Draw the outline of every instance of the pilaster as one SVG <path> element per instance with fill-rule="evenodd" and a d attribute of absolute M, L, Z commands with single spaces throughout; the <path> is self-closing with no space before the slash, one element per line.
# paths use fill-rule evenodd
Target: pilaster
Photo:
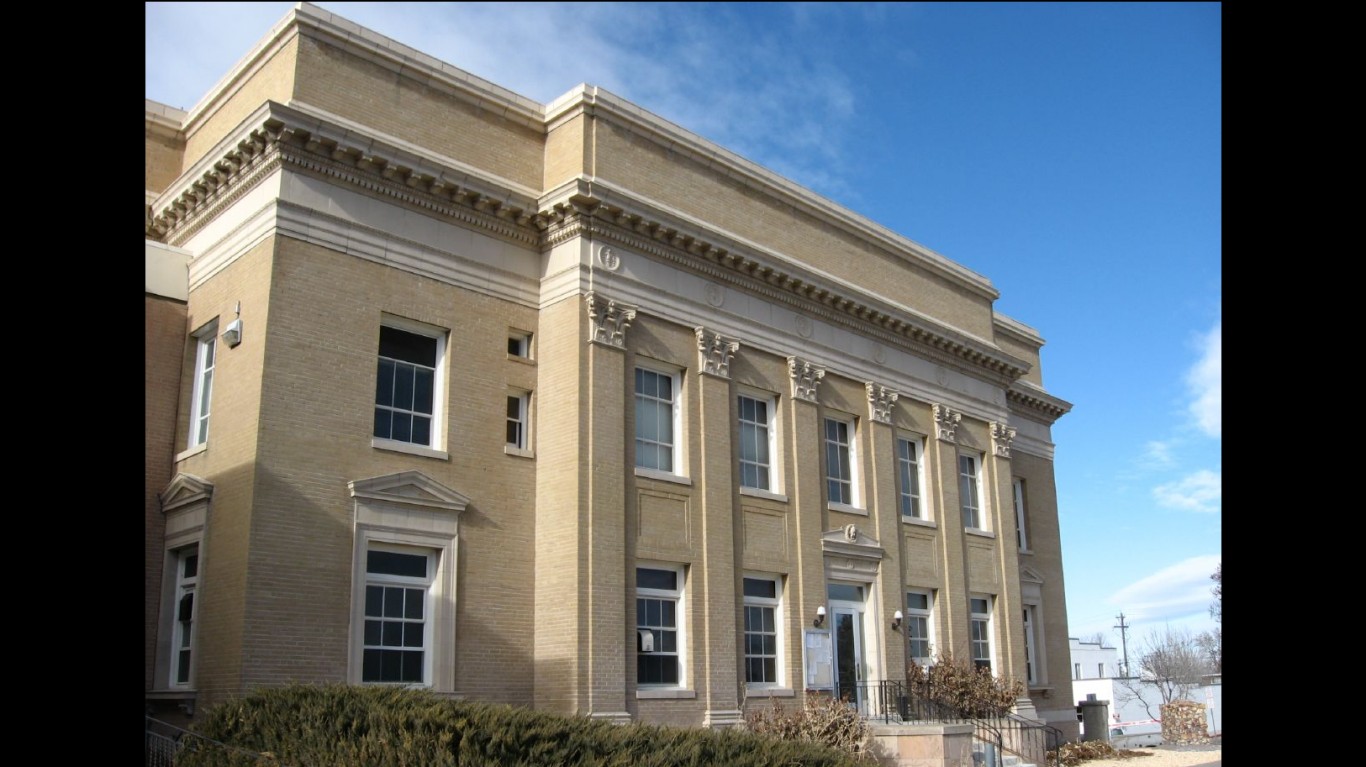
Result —
<path fill-rule="evenodd" d="M 822 537 L 825 513 L 825 498 L 820 459 L 822 440 L 816 389 L 825 373 L 824 369 L 800 358 L 791 357 L 787 360 L 792 389 L 788 398 L 786 432 L 793 473 L 790 492 L 794 534 L 792 543 L 795 566 L 789 591 L 790 607 L 787 611 L 789 635 L 789 670 L 794 691 L 803 689 L 805 680 L 803 639 L 805 630 L 812 625 L 816 612 L 826 601 Z"/>
<path fill-rule="evenodd" d="M 699 360 L 697 381 L 702 440 L 700 495 L 702 526 L 700 570 L 695 571 L 702 590 L 701 653 L 702 673 L 696 677 L 700 695 L 705 701 L 704 726 L 719 727 L 736 726 L 742 722 L 737 683 L 739 668 L 738 628 L 740 575 L 737 571 L 736 527 L 738 518 L 734 511 L 731 390 L 729 372 L 730 357 L 739 349 L 739 343 L 699 326 L 696 330 Z"/>
<path fill-rule="evenodd" d="M 902 582 L 900 513 L 898 500 L 896 441 L 892 413 L 900 394 L 885 386 L 869 382 L 865 384 L 868 400 L 868 425 L 865 444 L 868 470 L 868 509 L 872 535 L 883 543 L 885 554 L 879 572 L 879 593 L 880 609 L 876 612 L 884 618 L 875 621 L 884 668 L 872 672 L 888 680 L 904 679 L 906 646 L 904 627 L 891 628 L 892 617 L 898 609 L 904 609 L 904 588 Z"/>
<path fill-rule="evenodd" d="M 998 596 L 993 624 L 997 627 L 998 656 L 1003 667 L 995 670 L 998 675 L 1027 682 L 1023 619 L 1023 605 L 1019 580 L 1020 564 L 1013 500 L 1013 474 L 1010 456 L 1010 444 L 1016 433 L 1015 429 L 999 422 L 990 422 L 989 427 L 992 449 L 986 458 L 986 476 L 989 481 L 991 527 L 997 534 L 996 541 L 1002 588 Z M 1008 648 L 1010 652 L 1001 652 L 1000 648 Z"/>
<path fill-rule="evenodd" d="M 944 405 L 936 404 L 932 407 L 936 433 L 926 444 L 930 481 L 934 483 L 932 501 L 936 505 L 934 517 L 939 523 L 938 531 L 941 538 L 941 564 L 944 581 L 936 603 L 938 638 L 935 649 L 937 655 L 948 651 L 962 661 L 970 656 L 968 624 L 969 610 L 964 527 L 962 516 L 958 477 L 957 430 L 962 414 Z"/>

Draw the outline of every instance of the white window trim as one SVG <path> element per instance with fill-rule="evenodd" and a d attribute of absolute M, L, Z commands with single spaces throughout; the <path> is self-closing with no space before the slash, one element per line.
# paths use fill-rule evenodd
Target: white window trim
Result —
<path fill-rule="evenodd" d="M 680 564 L 654 561 L 637 561 L 634 568 L 640 568 L 672 571 L 676 573 L 678 588 L 672 591 L 633 586 L 632 606 L 637 598 L 649 598 L 672 599 L 676 602 L 675 611 L 678 678 L 678 684 L 640 682 L 637 671 L 634 675 L 639 698 L 660 697 L 676 697 L 664 691 L 685 691 L 690 689 L 687 673 L 688 669 L 687 600 L 686 567 Z M 633 626 L 638 632 L 641 620 L 636 614 Z M 636 579 L 636 571 L 633 567 L 631 574 L 633 585 Z M 633 650 L 633 656 L 639 653 Z M 631 664 L 638 669 L 638 664 Z"/>
<path fill-rule="evenodd" d="M 521 444 L 505 442 L 504 453 L 530 458 L 533 454 L 531 443 L 531 400 L 532 396 L 530 392 L 520 389 L 510 388 L 507 393 L 507 399 L 517 398 L 520 410 L 519 415 L 519 422 L 521 429 Z M 508 417 L 505 422 L 511 424 L 512 418 Z"/>
<path fill-rule="evenodd" d="M 994 634 L 995 628 L 993 619 L 995 608 L 995 596 L 984 594 L 971 594 L 969 602 L 970 622 L 985 621 L 985 640 L 987 647 L 987 659 L 993 674 L 999 673 L 999 667 L 996 656 L 997 644 Z M 977 659 L 976 649 L 970 629 L 969 634 L 969 660 L 973 662 L 974 666 Z M 973 612 L 972 599 L 981 599 L 986 601 L 986 612 Z"/>
<path fill-rule="evenodd" d="M 985 466 L 984 455 L 980 453 L 959 453 L 958 475 L 959 479 L 959 498 L 960 514 L 964 528 L 970 531 L 987 533 L 991 531 L 987 524 L 989 518 L 984 480 Z M 961 460 L 965 458 L 971 459 L 974 464 L 974 470 L 973 485 L 976 491 L 975 519 L 970 521 L 968 517 L 969 507 L 967 501 L 962 492 L 962 481 L 964 477 Z"/>
<path fill-rule="evenodd" d="M 438 692 L 454 692 L 458 602 L 457 582 L 459 518 L 469 500 L 416 470 L 349 482 L 354 509 L 351 624 L 348 633 L 348 683 L 362 684 L 365 585 L 368 579 L 366 555 L 372 546 L 426 549 L 436 556 L 435 571 L 430 589 L 430 657 L 424 658 L 425 682 L 420 686 Z"/>
<path fill-rule="evenodd" d="M 153 683 L 154 691 L 167 691 L 192 696 L 197 685 L 198 641 L 200 631 L 192 630 L 190 680 L 188 684 L 175 684 L 173 671 L 176 661 L 176 608 L 178 604 L 179 557 L 181 552 L 193 546 L 199 554 L 195 604 L 195 624 L 201 623 L 203 585 L 205 581 L 207 558 L 203 540 L 214 486 L 198 477 L 180 472 L 159 495 L 165 522 L 161 604 L 157 635 L 156 660 Z"/>
<path fill-rule="evenodd" d="M 171 656 L 168 671 L 168 688 L 186 691 L 194 687 L 197 658 L 197 628 L 199 621 L 199 564 L 196 560 L 196 575 L 192 577 L 192 584 L 183 574 L 185 557 L 193 550 L 194 556 L 198 559 L 199 547 L 197 543 L 169 551 L 168 564 L 174 568 L 172 593 L 169 605 L 171 609 Z M 192 613 L 189 630 L 188 650 L 190 660 L 187 671 L 187 680 L 179 681 L 179 661 L 182 650 L 183 630 L 179 615 L 180 602 L 187 590 L 192 594 Z"/>
<path fill-rule="evenodd" d="M 827 414 L 822 421 L 821 443 L 825 472 L 824 478 L 828 509 L 857 514 L 867 514 L 867 510 L 863 507 L 860 486 L 859 456 L 858 443 L 860 437 L 858 420 L 856 416 L 841 414 Z M 849 477 L 850 499 L 848 503 L 831 500 L 829 496 L 829 484 L 832 478 L 828 458 L 830 443 L 826 435 L 827 421 L 842 423 L 847 427 L 847 449 L 849 461 Z"/>
<path fill-rule="evenodd" d="M 744 485 L 737 477 L 736 483 L 743 492 L 748 491 L 761 497 L 779 498 L 786 500 L 783 488 L 782 471 L 781 439 L 779 433 L 778 403 L 776 395 L 755 389 L 741 388 L 736 396 L 737 416 L 737 434 L 741 421 L 739 415 L 739 404 L 742 397 L 762 403 L 766 406 L 767 414 L 766 434 L 768 446 L 768 488 L 761 488 Z M 737 448 L 736 466 L 738 475 L 741 458 Z"/>
<path fill-rule="evenodd" d="M 1023 478 L 1015 477 L 1012 483 L 1013 502 L 1017 531 L 1017 542 L 1019 550 L 1023 552 L 1030 552 L 1029 539 L 1026 526 L 1025 493 L 1024 489 L 1025 485 Z"/>
<path fill-rule="evenodd" d="M 531 362 L 533 358 L 532 353 L 532 333 L 515 329 L 509 329 L 508 336 L 509 343 L 515 341 L 519 343 L 519 349 L 517 354 L 511 351 L 507 352 L 507 358 L 523 362 Z"/>
<path fill-rule="evenodd" d="M 377 405 L 372 386 L 371 404 L 371 447 L 418 455 L 447 459 L 446 442 L 447 358 L 449 330 L 388 314 L 384 314 L 379 325 L 432 338 L 437 342 L 433 382 L 433 400 L 431 420 L 431 441 L 426 444 L 376 437 L 373 426 L 374 410 Z M 375 362 L 375 376 L 378 369 L 378 339 L 372 357 Z"/>
<path fill-rule="evenodd" d="M 634 415 L 637 395 L 634 381 L 636 368 L 671 378 L 673 397 L 671 408 L 672 438 L 672 466 L 667 469 L 658 469 L 640 466 L 635 456 L 636 442 L 639 438 L 639 424 L 635 425 L 634 433 L 631 441 L 635 469 L 638 476 L 657 476 L 664 479 L 681 478 L 687 477 L 686 464 L 686 450 L 682 412 L 683 389 L 681 371 L 674 367 L 641 359 L 636 362 L 632 370 L 631 397 L 631 411 Z"/>
<path fill-rule="evenodd" d="M 211 423 L 213 382 L 216 371 L 220 349 L 217 340 L 218 319 L 215 318 L 191 334 L 195 341 L 195 356 L 187 446 L 187 450 L 203 447 L 207 445 L 207 431 Z M 209 405 L 208 412 L 203 412 L 203 390 L 206 375 L 208 375 L 208 393 Z M 214 364 L 206 369 L 205 364 L 206 350 L 211 344 L 214 351 Z M 199 438 L 201 419 L 205 422 L 204 438 Z"/>
<path fill-rule="evenodd" d="M 900 518 L 905 522 L 933 523 L 931 512 L 932 506 L 928 501 L 925 469 L 925 436 L 916 434 L 904 433 L 897 436 L 896 454 L 898 491 L 897 506 Z M 915 475 L 917 479 L 919 516 L 908 516 L 901 512 L 902 500 L 905 494 L 905 489 L 901 481 L 902 458 L 900 452 L 900 443 L 906 441 L 915 447 L 917 460 L 914 464 Z"/>
<path fill-rule="evenodd" d="M 360 620 L 362 638 L 358 640 L 362 655 L 361 670 L 362 684 L 431 687 L 433 664 L 435 629 L 434 622 L 436 601 L 434 585 L 436 573 L 440 566 L 440 552 L 426 546 L 413 546 L 389 544 L 371 540 L 366 547 L 364 554 L 374 551 L 380 551 L 422 556 L 426 564 L 426 574 L 422 577 L 372 573 L 363 565 L 364 575 L 360 586 L 362 609 Z M 366 615 L 364 611 L 365 592 L 372 584 L 384 587 L 392 586 L 407 589 L 421 588 L 423 595 L 423 665 L 421 682 L 408 682 L 364 680 L 363 655 L 366 648 L 363 637 L 365 621 L 379 616 Z"/>
<path fill-rule="evenodd" d="M 745 572 L 743 578 L 774 582 L 776 597 L 771 599 L 763 597 L 752 597 L 744 594 L 742 581 L 741 597 L 743 606 L 770 607 L 774 610 L 774 630 L 776 648 L 774 661 L 776 678 L 775 682 L 745 682 L 747 690 L 785 690 L 790 689 L 786 683 L 787 676 L 785 665 L 785 628 L 783 608 L 783 577 L 777 574 Z M 743 619 L 740 624 L 740 630 L 742 641 L 742 662 L 745 666 L 741 671 L 742 678 L 747 676 L 748 658 L 747 646 L 743 646 L 745 641 L 745 632 Z"/>
<path fill-rule="evenodd" d="M 1039 662 L 1039 646 L 1037 633 L 1038 625 L 1038 604 L 1024 603 L 1023 608 L 1023 614 L 1024 624 L 1023 628 L 1026 654 L 1026 684 L 1031 685 L 1038 685 L 1041 678 Z"/>
<path fill-rule="evenodd" d="M 935 659 L 934 655 L 936 639 L 934 615 L 935 601 L 935 590 L 923 588 L 906 588 L 905 616 L 907 625 L 912 617 L 924 618 L 926 626 L 926 639 L 928 646 L 928 655 L 911 657 L 922 667 L 926 667 L 934 663 Z M 925 596 L 927 608 L 923 609 L 911 607 L 909 598 L 912 594 Z M 909 628 L 905 628 L 906 636 L 907 653 L 910 653 L 910 635 Z"/>

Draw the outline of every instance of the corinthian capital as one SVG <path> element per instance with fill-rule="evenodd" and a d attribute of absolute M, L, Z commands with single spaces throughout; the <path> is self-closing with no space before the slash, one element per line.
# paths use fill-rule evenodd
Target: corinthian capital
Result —
<path fill-rule="evenodd" d="M 1005 458 L 1009 458 L 1011 444 L 1017 432 L 1015 428 L 1010 427 L 1005 424 L 997 422 L 991 422 L 991 434 L 995 455 Z"/>
<path fill-rule="evenodd" d="M 825 370 L 809 361 L 794 357 L 788 357 L 788 367 L 792 383 L 792 396 L 796 399 L 804 400 L 810 402 L 816 402 L 816 387 L 825 374 Z"/>
<path fill-rule="evenodd" d="M 591 322 L 589 342 L 602 344 L 616 348 L 624 348 L 624 333 L 636 315 L 635 307 L 618 303 L 614 300 L 606 299 L 592 291 L 585 295 L 588 314 Z"/>
<path fill-rule="evenodd" d="M 899 393 L 891 390 L 884 386 L 869 382 L 865 383 L 868 399 L 870 420 L 886 424 L 891 424 L 893 406 L 899 397 Z"/>
<path fill-rule="evenodd" d="M 944 405 L 936 404 L 933 407 L 933 413 L 937 428 L 937 435 L 938 439 L 949 442 L 956 442 L 956 429 L 962 418 L 961 412 L 952 409 Z"/>
<path fill-rule="evenodd" d="M 695 331 L 697 339 L 699 355 L 699 368 L 703 373 L 729 379 L 729 364 L 733 355 L 739 349 L 739 342 L 731 339 L 726 339 L 718 332 L 708 330 L 702 327 L 696 327 Z"/>

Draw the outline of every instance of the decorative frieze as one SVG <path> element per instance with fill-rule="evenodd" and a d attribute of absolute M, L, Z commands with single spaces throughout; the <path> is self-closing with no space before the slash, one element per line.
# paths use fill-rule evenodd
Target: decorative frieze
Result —
<path fill-rule="evenodd" d="M 936 424 L 938 439 L 949 442 L 956 442 L 956 429 L 962 418 L 962 413 L 940 404 L 934 404 L 933 413 Z"/>
<path fill-rule="evenodd" d="M 636 308 L 625 304 L 619 304 L 614 300 L 605 298 L 592 291 L 584 295 L 590 320 L 590 343 L 597 343 L 616 348 L 624 348 L 624 333 L 636 315 Z"/>
<path fill-rule="evenodd" d="M 796 399 L 817 403 L 816 392 L 817 386 L 826 373 L 825 369 L 815 365 L 809 361 L 794 357 L 788 357 L 788 367 L 792 384 L 792 396 Z"/>
<path fill-rule="evenodd" d="M 1016 435 L 1017 430 L 1002 423 L 996 422 L 990 423 L 991 433 L 991 437 L 993 444 L 995 455 L 1004 458 L 1010 458 L 1010 449 L 1011 443 Z"/>
<path fill-rule="evenodd" d="M 703 373 L 723 378 L 729 378 L 729 364 L 732 357 L 739 347 L 739 341 L 725 338 L 718 332 L 710 331 L 703 327 L 696 327 L 695 331 L 698 345 L 699 359 L 699 370 Z"/>
<path fill-rule="evenodd" d="M 865 385 L 868 398 L 870 420 L 890 425 L 892 421 L 892 409 L 900 394 L 882 385 L 867 382 Z"/>

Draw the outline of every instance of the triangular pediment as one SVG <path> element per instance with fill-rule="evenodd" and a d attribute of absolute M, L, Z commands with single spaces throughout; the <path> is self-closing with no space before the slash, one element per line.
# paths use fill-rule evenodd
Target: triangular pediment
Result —
<path fill-rule="evenodd" d="M 469 502 L 469 498 L 416 470 L 351 481 L 348 486 L 353 497 L 384 501 L 428 508 L 442 508 L 458 512 L 464 510 Z"/>
<path fill-rule="evenodd" d="M 1042 584 L 1045 582 L 1043 576 L 1033 569 L 1023 565 L 1020 569 L 1020 581 L 1023 583 L 1029 583 Z"/>
<path fill-rule="evenodd" d="M 186 473 L 178 473 L 159 495 L 163 514 L 193 503 L 207 501 L 212 495 L 214 487 L 212 483 L 202 478 Z"/>

